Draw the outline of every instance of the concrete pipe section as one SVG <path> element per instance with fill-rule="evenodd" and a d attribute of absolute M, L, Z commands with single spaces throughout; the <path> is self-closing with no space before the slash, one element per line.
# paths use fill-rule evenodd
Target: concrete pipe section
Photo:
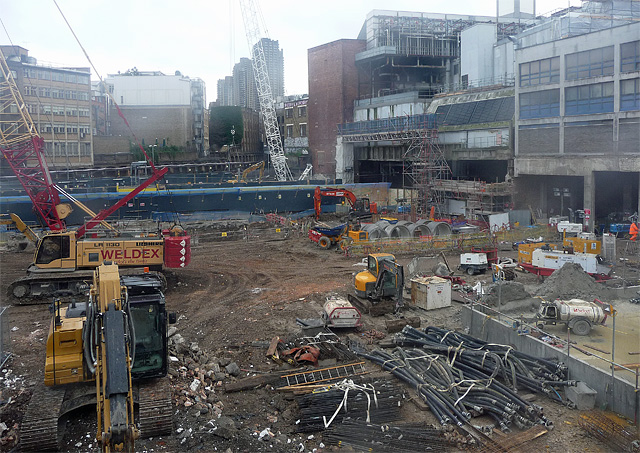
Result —
<path fill-rule="evenodd" d="M 438 222 L 432 221 L 427 224 L 427 226 L 431 232 L 433 236 L 438 236 L 451 235 L 452 231 L 451 227 L 448 223 L 442 222 Z"/>
<path fill-rule="evenodd" d="M 387 234 L 384 229 L 380 228 L 377 224 L 362 224 L 361 227 L 362 230 L 368 233 L 369 237 L 369 240 L 373 240 L 386 238 Z"/>
<path fill-rule="evenodd" d="M 386 226 L 385 230 L 389 238 L 396 239 L 407 239 L 412 237 L 412 236 L 409 230 L 406 226 L 402 225 L 394 224 Z"/>
<path fill-rule="evenodd" d="M 406 225 L 411 235 L 411 237 L 417 238 L 421 236 L 431 236 L 432 234 L 430 229 L 423 223 L 424 224 L 413 223 L 408 224 L 410 225 Z"/>

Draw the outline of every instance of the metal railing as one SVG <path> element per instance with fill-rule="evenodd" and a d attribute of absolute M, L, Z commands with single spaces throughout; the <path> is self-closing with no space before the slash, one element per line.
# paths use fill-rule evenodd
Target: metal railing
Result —
<path fill-rule="evenodd" d="M 338 131 L 339 135 L 354 135 L 378 133 L 391 132 L 406 132 L 418 130 L 437 129 L 436 114 L 422 114 L 416 115 L 357 122 L 351 123 L 347 123 L 338 125 Z"/>

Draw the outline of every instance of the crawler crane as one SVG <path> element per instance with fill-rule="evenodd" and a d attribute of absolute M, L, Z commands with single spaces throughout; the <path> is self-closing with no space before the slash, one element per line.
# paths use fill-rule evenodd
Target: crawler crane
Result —
<path fill-rule="evenodd" d="M 126 204 L 144 189 L 162 178 L 167 172 L 166 168 L 159 169 L 149 160 L 153 175 L 113 205 L 97 213 L 93 212 L 53 182 L 45 157 L 44 140 L 39 136 L 4 54 L 0 50 L 0 151 L 30 198 L 35 211 L 49 231 L 37 241 L 33 262 L 27 270 L 27 275 L 9 285 L 8 295 L 18 299 L 18 303 L 36 303 L 41 297 L 80 294 L 84 286 L 83 282 L 91 279 L 93 270 L 106 259 L 115 261 L 123 268 L 138 268 L 149 267 L 156 271 L 166 267 L 184 267 L 190 262 L 190 236 L 179 227 L 147 234 L 138 233 L 127 236 L 118 232 L 106 222 L 107 217 Z M 61 202 L 60 195 L 67 197 L 92 218 L 76 230 L 68 230 L 64 220 L 73 211 L 69 204 Z M 86 234 L 100 223 L 108 229 L 100 238 L 95 232 L 88 238 Z"/>

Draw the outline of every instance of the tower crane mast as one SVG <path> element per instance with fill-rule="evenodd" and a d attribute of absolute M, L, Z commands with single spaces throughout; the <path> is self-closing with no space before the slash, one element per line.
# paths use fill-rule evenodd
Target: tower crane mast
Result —
<path fill-rule="evenodd" d="M 240 2 L 247 40 L 252 54 L 252 64 L 260 106 L 260 110 L 264 125 L 271 161 L 279 181 L 294 180 L 287 164 L 282 142 L 278 126 L 276 113 L 262 40 L 266 35 L 266 30 L 263 34 L 258 17 L 258 6 L 255 0 L 241 0 Z"/>

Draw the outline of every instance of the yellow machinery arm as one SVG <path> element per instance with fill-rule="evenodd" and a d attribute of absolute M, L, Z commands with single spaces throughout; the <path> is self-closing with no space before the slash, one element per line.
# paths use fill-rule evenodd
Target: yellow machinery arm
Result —
<path fill-rule="evenodd" d="M 7 219 L 4 214 L 0 219 L 0 224 L 11 225 L 15 225 L 18 230 L 28 239 L 36 245 L 40 237 L 17 215 L 12 212 Z"/>
<path fill-rule="evenodd" d="M 104 452 L 117 451 L 134 451 L 134 443 L 139 434 L 134 422 L 134 405 L 132 393 L 131 368 L 133 348 L 135 343 L 131 317 L 129 313 L 127 289 L 121 284 L 118 266 L 107 261 L 94 272 L 93 286 L 90 291 L 90 304 L 87 310 L 87 318 L 84 335 L 85 355 L 89 355 L 87 363 L 95 365 L 98 428 L 96 437 Z"/>
<path fill-rule="evenodd" d="M 254 171 L 258 169 L 260 170 L 259 173 L 259 182 L 261 182 L 262 181 L 265 163 L 264 161 L 260 161 L 260 162 L 254 164 L 249 167 L 243 171 L 241 181 L 246 181 L 249 174 Z"/>

